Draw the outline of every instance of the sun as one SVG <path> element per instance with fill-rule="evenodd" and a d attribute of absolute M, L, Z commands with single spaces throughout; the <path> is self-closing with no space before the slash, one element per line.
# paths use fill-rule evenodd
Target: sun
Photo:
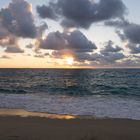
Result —
<path fill-rule="evenodd" d="M 74 61 L 74 58 L 72 57 L 69 57 L 65 58 L 67 64 L 69 65 L 73 65 Z"/>

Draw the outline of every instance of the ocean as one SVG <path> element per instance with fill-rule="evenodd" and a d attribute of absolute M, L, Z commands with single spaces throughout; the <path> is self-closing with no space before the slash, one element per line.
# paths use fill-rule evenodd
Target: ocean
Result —
<path fill-rule="evenodd" d="M 80 115 L 89 116 L 93 116 L 97 118 L 124 118 L 140 120 L 140 69 L 0 69 L 0 108 L 20 109 L 24 109 L 29 111 L 44 112 L 60 114 Z"/>

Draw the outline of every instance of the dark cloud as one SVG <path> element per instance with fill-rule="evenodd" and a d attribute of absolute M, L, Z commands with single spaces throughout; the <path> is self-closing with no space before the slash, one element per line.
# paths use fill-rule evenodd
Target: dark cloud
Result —
<path fill-rule="evenodd" d="M 12 0 L 12 2 L 6 8 L 2 8 L 0 12 L 0 19 L 1 24 L 6 31 L 10 34 L 12 34 L 16 36 L 27 38 L 35 38 L 36 36 L 36 28 L 34 23 L 34 19 L 31 10 L 31 6 L 27 1 L 23 0 Z"/>
<path fill-rule="evenodd" d="M 121 60 L 125 58 L 125 55 L 122 53 L 116 52 L 118 53 L 109 53 L 105 55 L 102 54 L 100 58 L 100 62 L 104 63 L 105 64 L 113 63 L 113 64 L 117 62 L 115 61 Z"/>
<path fill-rule="evenodd" d="M 63 19 L 62 21 L 62 25 L 66 27 L 77 27 L 88 28 L 92 23 L 106 20 L 110 19 L 119 18 L 123 18 L 124 14 L 125 14 L 126 8 L 124 4 L 121 0 L 100 0 L 99 2 L 95 2 L 90 0 L 57 0 L 56 3 L 49 3 L 46 7 L 46 5 L 36 7 L 39 14 L 42 18 L 50 18 L 54 19 L 54 15 L 58 14 Z"/>
<path fill-rule="evenodd" d="M 119 52 L 123 50 L 122 48 L 116 45 L 114 48 L 113 44 L 114 44 L 111 40 L 109 41 L 108 41 L 106 46 L 104 47 L 105 48 L 101 50 L 101 53 L 105 55 L 109 53 L 115 53 Z"/>
<path fill-rule="evenodd" d="M 74 28 L 79 26 L 76 22 L 70 19 L 69 19 L 66 18 L 62 20 L 61 25 L 65 28 Z"/>
<path fill-rule="evenodd" d="M 44 54 L 39 54 L 41 55 L 34 55 L 34 57 L 39 58 L 45 58 Z"/>
<path fill-rule="evenodd" d="M 67 48 L 66 39 L 64 34 L 59 32 L 58 30 L 57 32 L 53 32 L 49 33 L 45 40 L 41 40 L 40 44 L 40 48 L 44 49 L 55 50 L 62 50 L 66 48 Z"/>
<path fill-rule="evenodd" d="M 109 53 L 105 55 L 103 54 L 94 53 L 90 54 L 86 53 L 78 53 L 75 58 L 75 61 L 79 62 L 84 65 L 85 64 L 88 64 L 86 63 L 87 61 L 89 66 L 93 66 L 94 65 L 102 67 L 105 66 L 114 65 L 118 63 L 120 62 L 118 61 L 124 61 L 122 60 L 126 57 L 125 56 L 123 53 L 119 52 L 115 52 L 113 53 Z"/>
<path fill-rule="evenodd" d="M 75 57 L 75 60 L 79 62 L 83 62 L 88 61 L 92 62 L 93 61 L 97 61 L 100 57 L 100 55 L 96 53 L 88 54 L 90 53 L 77 53 Z"/>
<path fill-rule="evenodd" d="M 73 52 L 69 50 L 55 50 L 55 52 L 54 50 L 50 56 L 53 58 L 59 59 L 63 59 L 65 55 L 67 55 L 74 56 Z"/>
<path fill-rule="evenodd" d="M 50 57 L 50 53 L 46 53 L 48 52 L 44 53 L 40 52 L 41 53 L 36 53 L 35 57 L 43 58 Z"/>
<path fill-rule="evenodd" d="M 26 48 L 30 49 L 34 49 L 35 47 L 35 50 L 33 51 L 37 52 L 38 50 L 38 45 L 41 40 L 42 40 L 42 36 L 43 36 L 45 32 L 48 27 L 46 23 L 42 23 L 41 25 L 37 27 L 37 35 L 35 40 L 37 41 L 33 42 L 32 42 L 26 45 Z"/>
<path fill-rule="evenodd" d="M 92 42 L 88 40 L 84 34 L 78 30 L 76 30 L 72 32 L 67 36 L 67 40 L 69 47 L 69 48 L 74 49 L 72 50 L 76 51 L 80 52 L 78 51 L 83 52 L 93 52 L 94 49 L 97 49 L 96 45 Z"/>
<path fill-rule="evenodd" d="M 3 59 L 10 59 L 10 57 L 6 55 L 2 55 L 0 58 Z"/>
<path fill-rule="evenodd" d="M 124 54 L 120 51 L 122 51 L 124 50 L 120 47 L 116 45 L 115 48 L 113 45 L 115 44 L 111 41 L 108 41 L 104 48 L 100 51 L 100 56 L 101 54 L 99 61 L 102 63 L 115 63 L 115 62 L 124 58 L 125 58 Z"/>
<path fill-rule="evenodd" d="M 104 59 L 100 57 L 101 58 L 94 60 L 96 61 L 90 61 L 90 63 L 84 63 L 84 62 L 76 64 L 76 66 L 85 66 L 92 67 L 90 66 L 100 67 L 113 68 L 111 67 L 116 68 L 127 68 L 134 67 L 138 68 L 140 65 L 140 57 L 136 58 L 137 57 L 133 57 L 133 59 L 125 56 L 123 60 L 122 58 L 120 61 L 111 62 Z"/>
<path fill-rule="evenodd" d="M 26 45 L 26 48 L 31 49 L 34 47 L 33 44 L 29 43 L 31 44 Z"/>
<path fill-rule="evenodd" d="M 130 40 L 130 42 L 138 44 L 140 44 L 140 25 L 136 24 L 130 24 L 129 26 L 125 27 L 124 27 L 123 31 L 124 29 L 124 34 L 126 37 L 126 38 Z"/>
<path fill-rule="evenodd" d="M 51 57 L 59 59 L 63 59 L 66 54 L 71 57 L 72 56 L 73 57 L 75 62 L 78 62 L 83 63 L 87 61 L 95 61 L 101 56 L 99 54 L 95 53 L 90 54 L 87 52 L 74 52 L 66 50 L 67 51 L 63 50 L 65 51 L 54 51 L 51 56 Z"/>
<path fill-rule="evenodd" d="M 49 6 L 44 5 L 40 6 L 37 6 L 37 11 L 40 17 L 43 18 L 57 19 L 57 15 L 56 15 L 52 6 L 51 7 L 51 3 Z"/>
<path fill-rule="evenodd" d="M 42 38 L 45 33 L 45 31 L 48 27 L 46 23 L 42 23 L 39 27 L 35 25 L 35 20 L 32 13 L 31 6 L 27 1 L 23 0 L 13 0 L 7 7 L 0 9 L 0 44 L 4 49 L 5 52 L 10 53 L 24 53 L 24 50 L 21 49 L 19 45 L 19 38 L 28 38 L 35 39 L 29 45 L 25 46 L 30 49 L 32 48 L 35 53 L 34 57 L 41 58 L 46 58 L 46 56 L 62 59 L 66 56 L 70 56 L 74 58 L 77 64 L 86 65 L 90 65 L 94 64 L 102 66 L 107 65 L 117 66 L 126 65 L 138 65 L 140 58 L 137 56 L 140 52 L 140 25 L 131 23 L 125 19 L 126 8 L 122 1 L 123 0 L 96 0 L 98 1 L 90 0 L 59 0 L 51 1 L 46 5 L 41 6 L 37 6 L 37 12 L 41 18 L 47 18 L 51 19 L 56 20 L 64 27 L 64 32 L 50 32 L 46 38 Z M 123 53 L 124 50 L 119 46 L 114 44 L 112 41 L 108 41 L 104 46 L 104 48 L 98 51 L 94 51 L 97 49 L 96 45 L 87 38 L 81 31 L 77 30 L 70 31 L 69 28 L 73 27 L 75 30 L 75 27 L 88 28 L 95 22 L 103 22 L 107 26 L 111 26 L 116 28 L 116 32 L 122 41 L 127 41 L 128 43 L 127 48 L 129 48 L 132 58 L 127 58 Z M 51 55 L 47 53 L 43 53 L 43 49 L 49 51 L 47 50 L 51 50 Z M 9 58 L 4 55 L 0 57 L 4 59 Z"/>
<path fill-rule="evenodd" d="M 32 5 L 26 1 L 24 0 L 12 0 L 7 7 L 1 9 L 0 12 L 0 46 L 6 48 L 5 51 L 5 52 L 12 53 L 22 53 L 24 52 L 20 47 L 18 44 L 19 38 L 29 38 L 33 39 L 38 38 L 41 36 L 42 38 L 42 35 L 47 28 L 47 24 L 45 23 L 44 23 L 37 27 L 35 24 L 34 18 L 32 12 Z"/>
<path fill-rule="evenodd" d="M 122 42 L 126 41 L 127 39 L 127 37 L 123 34 L 125 33 L 120 32 L 122 31 L 116 30 L 116 34 L 118 35 Z"/>
<path fill-rule="evenodd" d="M 5 36 L 1 37 L 0 42 L 0 46 L 5 47 L 12 45 L 17 44 L 17 38 L 13 36 L 9 35 L 10 36 L 7 36 L 3 37 Z"/>
<path fill-rule="evenodd" d="M 81 32 L 78 30 L 76 30 L 72 32 L 66 32 L 60 33 L 58 30 L 57 32 L 53 32 L 49 33 L 49 34 L 46 39 L 41 41 L 40 44 L 40 48 L 54 50 L 62 50 L 66 49 L 71 50 L 75 52 L 93 52 L 94 49 L 97 49 L 96 45 L 87 39 L 85 35 Z"/>
<path fill-rule="evenodd" d="M 87 38 L 82 32 L 78 30 L 75 30 L 71 32 L 66 31 L 62 32 L 62 33 L 58 31 L 57 32 L 53 32 L 49 33 L 45 40 L 40 40 L 39 47 L 40 49 L 53 50 L 51 57 L 61 59 L 65 58 L 63 57 L 65 56 L 71 56 L 75 58 L 75 61 L 81 62 L 88 61 L 93 61 L 95 58 L 96 57 L 92 55 L 89 53 L 93 53 L 97 48 L 95 44 L 87 39 Z"/>
<path fill-rule="evenodd" d="M 92 52 L 92 53 L 84 51 L 71 51 L 73 52 L 63 51 L 57 50 L 52 53 L 52 57 L 61 59 L 62 58 L 63 60 L 63 55 L 66 54 L 72 54 L 73 58 L 74 56 L 75 61 L 81 64 L 82 63 L 86 65 L 87 65 L 87 61 L 90 66 L 90 64 L 92 65 L 93 63 L 97 65 L 103 66 L 104 65 L 113 65 L 117 63 L 119 62 L 117 61 L 122 61 L 125 57 L 125 56 L 122 51 L 124 50 L 120 47 L 116 45 L 113 45 L 115 44 L 111 41 L 109 41 L 108 40 L 107 45 L 105 45 L 103 49 L 98 53 Z"/>
<path fill-rule="evenodd" d="M 105 20 L 113 18 L 118 18 L 116 17 L 122 18 L 123 18 L 123 17 L 125 13 L 126 8 L 123 2 L 121 1 L 123 0 L 100 0 L 100 2 L 98 4 L 97 14 L 94 15 L 96 15 L 95 17 L 99 20 Z"/>
<path fill-rule="evenodd" d="M 0 39 L 0 47 L 1 45 L 4 49 L 5 47 L 5 52 L 10 53 L 24 53 L 24 50 L 21 49 L 18 44 L 18 39 L 15 37 L 11 35 L 7 36 L 5 36 L 5 38 Z"/>
<path fill-rule="evenodd" d="M 14 46 L 8 46 L 5 51 L 5 52 L 10 53 L 24 53 L 24 49 L 23 51 L 21 48 Z"/>
<path fill-rule="evenodd" d="M 129 59 L 124 60 L 121 62 L 116 64 L 116 67 L 129 67 L 127 68 L 132 67 L 136 67 L 136 68 L 140 67 L 140 59 L 138 58 L 139 59 L 135 59 L 135 56 L 132 60 L 132 58 L 127 58 Z"/>
<path fill-rule="evenodd" d="M 130 24 L 127 20 L 123 19 L 119 19 L 121 20 L 109 20 L 104 22 L 105 25 L 107 26 L 111 26 L 121 28 L 123 28 L 130 25 Z"/>
<path fill-rule="evenodd" d="M 44 33 L 46 30 L 47 28 L 48 30 L 48 26 L 45 22 L 43 23 L 39 26 L 37 28 L 37 37 L 35 38 L 41 38 Z"/>
<path fill-rule="evenodd" d="M 130 23 L 130 22 L 126 20 L 123 20 L 119 21 L 109 21 L 105 22 L 105 25 L 112 26 L 116 27 L 117 28 L 117 32 L 116 32 L 122 40 L 128 40 L 132 43 L 140 44 L 140 25 L 138 24 Z M 118 29 L 122 30 L 122 34 L 119 30 Z"/>
<path fill-rule="evenodd" d="M 129 43 L 125 46 L 130 49 L 130 53 L 135 54 L 136 54 L 140 53 L 140 25 L 138 24 L 131 23 L 125 20 L 121 20 L 123 21 L 109 21 L 105 24 L 109 26 L 113 26 L 117 28 L 116 32 L 120 38 L 123 42 L 127 42 Z"/>
<path fill-rule="evenodd" d="M 130 53 L 135 54 L 139 54 L 140 52 L 140 44 L 138 44 L 128 43 L 126 47 L 130 49 Z"/>

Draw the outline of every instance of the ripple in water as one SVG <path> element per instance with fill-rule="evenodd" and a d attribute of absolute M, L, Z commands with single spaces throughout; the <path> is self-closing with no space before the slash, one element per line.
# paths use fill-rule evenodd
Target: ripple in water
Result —
<path fill-rule="evenodd" d="M 103 69 L 88 70 L 82 69 L 74 69 L 70 70 L 60 69 L 0 69 L 0 108 L 21 108 L 26 109 L 31 111 L 46 112 L 57 113 L 61 114 L 84 115 L 90 115 L 98 117 L 125 118 L 138 119 L 140 120 L 140 70 L 138 69 Z"/>

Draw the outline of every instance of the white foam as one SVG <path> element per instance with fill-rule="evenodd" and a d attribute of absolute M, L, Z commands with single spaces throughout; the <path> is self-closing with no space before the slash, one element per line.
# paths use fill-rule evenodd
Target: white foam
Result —
<path fill-rule="evenodd" d="M 107 117 L 112 118 L 124 118 L 140 120 L 140 98 L 128 98 L 113 96 L 112 95 L 100 96 L 95 95 L 91 96 L 85 96 L 81 97 L 77 96 L 78 97 L 63 96 L 57 95 L 59 96 L 53 95 L 46 95 L 28 94 L 24 95 L 12 94 L 0 94 L 0 107 L 3 108 L 20 108 L 25 109 L 31 111 L 43 112 L 47 112 L 61 114 L 82 115 L 90 115 L 95 116 L 101 118 Z"/>

